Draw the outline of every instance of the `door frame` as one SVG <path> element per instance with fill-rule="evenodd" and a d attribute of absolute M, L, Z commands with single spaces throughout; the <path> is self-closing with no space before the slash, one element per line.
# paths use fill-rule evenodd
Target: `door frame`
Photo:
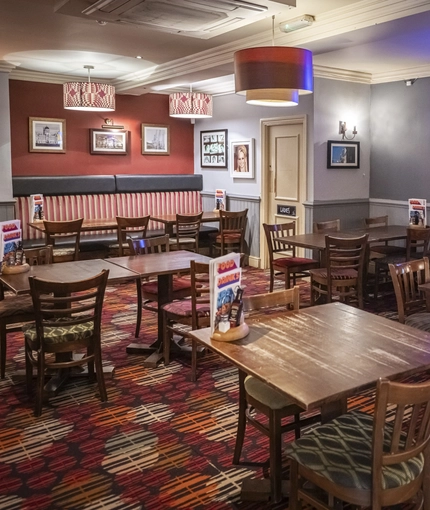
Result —
<path fill-rule="evenodd" d="M 267 221 L 269 206 L 269 188 L 268 184 L 269 172 L 269 166 L 268 161 L 270 153 L 269 142 L 269 128 L 273 126 L 298 124 L 302 124 L 303 134 L 302 153 L 300 156 L 304 166 L 305 172 L 306 184 L 305 182 L 306 196 L 308 191 L 307 149 L 307 114 L 302 115 L 261 119 L 260 123 L 261 133 L 261 189 L 260 216 L 260 268 L 267 268 L 269 265 L 269 259 L 267 245 L 263 225 Z"/>

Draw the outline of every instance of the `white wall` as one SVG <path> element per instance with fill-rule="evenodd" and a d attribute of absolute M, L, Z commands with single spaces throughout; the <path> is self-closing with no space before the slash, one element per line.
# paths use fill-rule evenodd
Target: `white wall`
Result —
<path fill-rule="evenodd" d="M 313 197 L 314 201 L 327 200 L 358 199 L 369 198 L 370 168 L 370 85 L 317 78 L 315 82 L 314 101 L 315 108 L 314 115 L 314 182 Z M 327 169 L 327 140 L 341 140 L 341 135 L 338 134 L 339 121 L 346 121 L 348 130 L 347 135 L 351 136 L 353 125 L 357 126 L 358 133 L 354 140 L 360 142 L 360 169 Z"/>
<path fill-rule="evenodd" d="M 261 146 L 260 139 L 261 135 L 260 120 L 264 119 L 299 115 L 308 114 L 308 146 L 312 149 L 313 95 L 300 96 L 300 104 L 296 107 L 264 107 L 247 105 L 244 96 L 233 94 L 214 97 L 214 116 L 210 119 L 204 119 L 196 121 L 194 133 L 194 150 L 195 174 L 203 174 L 203 191 L 211 192 L 218 188 L 225 188 L 228 194 L 251 196 L 261 196 Z M 229 146 L 228 157 L 230 165 L 230 142 L 255 138 L 254 163 L 254 179 L 234 179 L 230 175 L 230 169 L 202 169 L 200 165 L 200 131 L 227 129 Z M 312 156 L 308 153 L 308 160 L 309 168 L 312 168 Z"/>

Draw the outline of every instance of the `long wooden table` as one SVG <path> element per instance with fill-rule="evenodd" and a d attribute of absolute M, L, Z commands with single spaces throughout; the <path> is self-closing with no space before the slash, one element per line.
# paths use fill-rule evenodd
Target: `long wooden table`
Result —
<path fill-rule="evenodd" d="M 317 233 L 297 234 L 293 236 L 280 237 L 278 240 L 283 243 L 298 247 L 314 250 L 318 250 L 320 254 L 320 260 L 324 262 L 325 242 L 326 235 L 330 235 L 336 237 L 349 238 L 358 237 L 367 234 L 369 235 L 368 243 L 402 240 L 407 239 L 407 226 L 403 225 L 387 225 L 389 226 L 362 228 L 346 230 L 342 230 L 338 232 L 325 232 Z"/>
<path fill-rule="evenodd" d="M 131 354 L 151 354 L 144 362 L 144 367 L 155 367 L 162 358 L 163 318 L 161 307 L 164 304 L 172 300 L 172 287 L 173 275 L 182 272 L 189 272 L 191 259 L 203 263 L 209 263 L 210 259 L 209 257 L 184 250 L 144 255 L 117 257 L 108 259 L 111 263 L 139 274 L 141 278 L 157 277 L 158 281 L 158 339 L 151 345 L 132 343 L 127 348 L 127 352 Z M 141 291 L 140 280 L 137 285 L 138 296 Z M 141 313 L 140 309 L 137 313 Z"/>
<path fill-rule="evenodd" d="M 83 232 L 95 231 L 100 230 L 117 230 L 117 223 L 116 218 L 102 218 L 100 219 L 84 219 L 81 230 Z M 43 222 L 32 222 L 27 224 L 34 229 L 44 233 L 45 231 Z"/>
<path fill-rule="evenodd" d="M 191 332 L 191 336 L 201 345 L 213 351 L 229 361 L 239 369 L 239 379 L 240 405 L 244 405 L 244 379 L 247 374 L 253 375 L 286 395 L 305 410 L 321 409 L 322 421 L 327 421 L 347 411 L 347 398 L 364 389 L 375 386 L 380 377 L 396 379 L 430 369 L 430 334 L 340 303 L 331 303 L 303 309 L 295 312 L 287 312 L 257 316 L 248 321 L 250 333 L 244 338 L 233 342 L 211 340 L 209 327 Z M 267 499 L 270 493 L 269 480 L 245 480 L 242 489 L 242 499 Z"/>

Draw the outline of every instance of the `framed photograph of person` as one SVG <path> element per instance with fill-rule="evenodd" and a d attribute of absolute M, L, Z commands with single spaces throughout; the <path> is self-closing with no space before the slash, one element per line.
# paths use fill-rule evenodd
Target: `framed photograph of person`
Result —
<path fill-rule="evenodd" d="M 254 177 L 253 159 L 254 147 L 254 139 L 251 139 L 243 141 L 231 141 L 231 152 L 230 175 L 234 178 L 241 178 L 250 179 Z"/>
<path fill-rule="evenodd" d="M 66 153 L 66 123 L 65 119 L 30 117 L 29 120 L 29 152 L 52 153 Z"/>
<path fill-rule="evenodd" d="M 360 142 L 356 141 L 335 141 L 329 140 L 327 143 L 327 168 L 347 168 L 356 169 L 360 167 Z"/>
<path fill-rule="evenodd" d="M 105 129 L 90 129 L 90 154 L 115 155 L 113 154 L 122 155 L 127 155 L 129 143 L 128 136 L 129 138 L 129 132 L 125 130 Z"/>
<path fill-rule="evenodd" d="M 170 155 L 170 129 L 168 125 L 164 125 L 142 124 L 142 155 Z"/>
<path fill-rule="evenodd" d="M 227 130 L 219 130 L 215 131 L 200 131 L 200 164 L 202 168 L 227 168 Z"/>

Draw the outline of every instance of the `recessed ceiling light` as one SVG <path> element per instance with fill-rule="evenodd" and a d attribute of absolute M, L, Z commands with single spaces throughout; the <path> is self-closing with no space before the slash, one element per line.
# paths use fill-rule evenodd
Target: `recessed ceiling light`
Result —
<path fill-rule="evenodd" d="M 142 59 L 142 56 L 138 55 L 134 58 L 138 59 Z"/>

